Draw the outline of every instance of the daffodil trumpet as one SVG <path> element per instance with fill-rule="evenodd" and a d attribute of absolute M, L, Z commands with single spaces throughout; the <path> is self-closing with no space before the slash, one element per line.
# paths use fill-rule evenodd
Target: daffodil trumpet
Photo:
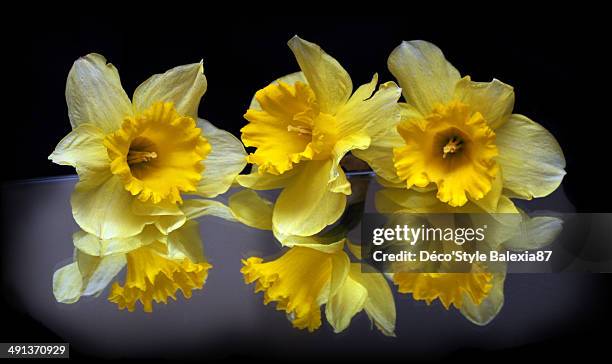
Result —
<path fill-rule="evenodd" d="M 152 225 L 166 235 L 186 222 L 186 210 L 192 211 L 203 203 L 183 199 L 186 194 L 212 198 L 227 191 L 245 165 L 245 152 L 241 142 L 230 134 L 197 117 L 198 106 L 207 86 L 202 62 L 176 67 L 162 74 L 154 75 L 138 87 L 131 101 L 123 90 L 116 68 L 101 55 L 90 54 L 77 60 L 69 72 L 66 88 L 66 99 L 72 131 L 59 143 L 49 158 L 56 163 L 75 167 L 80 178 L 71 197 L 73 215 L 81 229 L 104 240 L 126 238 L 140 234 L 146 226 Z"/>
<path fill-rule="evenodd" d="M 245 116 L 249 123 L 241 129 L 244 145 L 257 148 L 246 159 L 253 164 L 251 174 L 238 176 L 237 181 L 245 187 L 259 190 L 282 189 L 274 205 L 272 220 L 273 229 L 282 242 L 282 236 L 312 236 L 338 220 L 346 206 L 346 196 L 351 194 L 351 186 L 340 166 L 341 159 L 351 150 L 368 148 L 372 138 L 387 129 L 395 126 L 400 119 L 400 110 L 397 104 L 401 91 L 393 81 L 385 83 L 374 93 L 379 78 L 375 74 L 371 82 L 360 87 L 354 93 L 351 79 L 346 71 L 338 62 L 319 47 L 296 36 L 288 43 L 302 71 L 280 78 L 257 92 Z"/>

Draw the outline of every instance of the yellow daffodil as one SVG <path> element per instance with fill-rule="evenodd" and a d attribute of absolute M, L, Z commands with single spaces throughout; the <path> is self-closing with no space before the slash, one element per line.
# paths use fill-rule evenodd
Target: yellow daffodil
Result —
<path fill-rule="evenodd" d="M 174 68 L 163 74 L 154 75 L 138 87 L 130 100 L 121 85 L 117 69 L 99 54 L 90 54 L 77 60 L 69 73 L 66 88 L 66 98 L 72 130 L 58 145 L 49 158 L 55 163 L 74 166 L 79 174 L 79 180 L 71 199 L 74 218 L 83 230 L 105 240 L 138 235 L 146 225 L 155 225 L 160 231 L 167 233 L 181 226 L 185 221 L 183 194 L 194 194 L 206 197 L 213 197 L 228 190 L 236 175 L 244 168 L 246 154 L 240 141 L 228 133 L 216 128 L 206 120 L 197 118 L 198 105 L 207 85 L 201 62 Z"/>
<path fill-rule="evenodd" d="M 140 301 L 145 312 L 152 312 L 152 302 L 166 303 L 169 297 L 176 300 L 176 292 L 180 290 L 185 298 L 190 298 L 193 289 L 202 289 L 211 266 L 204 256 L 197 223 L 190 220 L 181 227 L 167 235 L 163 235 L 154 228 L 145 228 L 141 234 L 133 237 L 104 240 L 83 231 L 76 233 L 74 237 L 75 248 L 75 261 L 57 270 L 53 277 L 53 289 L 56 300 L 63 303 L 74 303 L 82 296 L 96 295 L 102 292 L 126 265 L 127 271 L 124 285 L 113 283 L 108 299 L 117 304 L 120 309 L 134 310 L 136 303 Z"/>
<path fill-rule="evenodd" d="M 349 326 L 351 318 L 364 309 L 374 324 L 386 335 L 394 335 L 395 319 L 395 308 L 392 294 L 384 277 L 379 273 L 362 273 L 359 263 L 350 263 L 348 256 L 342 249 L 345 240 L 322 247 L 318 244 L 295 246 L 289 249 L 278 259 L 267 262 L 258 257 L 251 257 L 243 261 L 244 266 L 241 271 L 247 284 L 255 283 L 255 292 L 264 291 L 264 303 L 276 302 L 276 310 L 285 311 L 293 326 L 300 329 L 307 329 L 310 333 L 322 325 L 320 305 L 326 305 L 325 313 L 327 320 L 337 333 L 343 331 Z"/>
<path fill-rule="evenodd" d="M 285 251 L 278 259 L 266 262 L 261 257 L 251 257 L 242 261 L 244 266 L 241 270 L 246 284 L 255 283 L 255 292 L 263 292 L 265 305 L 275 301 L 277 310 L 285 311 L 293 326 L 300 329 L 306 329 L 311 332 L 320 327 L 322 323 L 320 306 L 325 305 L 325 317 L 337 334 L 348 327 L 352 318 L 361 311 L 365 311 L 372 322 L 384 335 L 394 336 L 396 314 L 393 296 L 386 279 L 381 273 L 375 271 L 362 273 L 360 264 L 350 262 L 348 254 L 343 250 L 346 245 L 355 256 L 354 247 L 343 238 L 338 241 L 312 237 L 294 237 L 286 243 L 292 247 Z M 246 225 L 260 229 L 272 230 L 273 205 L 250 190 L 244 190 L 230 196 L 229 205 L 237 219 Z"/>
<path fill-rule="evenodd" d="M 246 146 L 255 147 L 256 151 L 247 157 L 247 161 L 254 164 L 251 174 L 238 177 L 237 181 L 243 186 L 254 189 L 283 189 L 274 205 L 273 226 L 275 231 L 282 235 L 311 236 L 337 220 L 343 212 L 346 204 L 346 196 L 351 194 L 351 186 L 339 165 L 340 160 L 350 150 L 368 148 L 372 137 L 397 124 L 400 114 L 397 104 L 401 91 L 394 83 L 385 83 L 374 93 L 377 82 L 377 74 L 369 84 L 359 87 L 353 94 L 351 78 L 338 62 L 319 47 L 296 36 L 287 43 L 295 56 L 301 71 L 281 78 L 257 92 L 245 116 L 249 122 L 242 130 L 242 139 Z"/>
<path fill-rule="evenodd" d="M 462 77 L 436 46 L 424 41 L 404 42 L 391 53 L 388 60 L 389 69 L 400 83 L 406 103 L 402 103 L 402 121 L 394 128 L 390 128 L 386 134 L 374 137 L 369 150 L 356 150 L 354 154 L 368 163 L 387 185 L 422 190 L 434 189 L 438 199 L 454 207 L 464 206 L 469 200 L 489 211 L 500 211 L 498 203 L 509 212 L 516 212 L 507 197 L 527 199 L 545 196 L 554 191 L 563 180 L 565 163 L 562 151 L 554 137 L 539 124 L 522 115 L 513 114 L 514 92 L 512 87 L 495 79 L 490 82 L 473 82 L 469 76 Z"/>
<path fill-rule="evenodd" d="M 539 249 L 551 243 L 561 231 L 562 221 L 558 218 L 546 216 L 530 217 L 520 210 L 516 213 L 489 214 L 475 203 L 470 201 L 460 208 L 454 208 L 438 199 L 436 191 L 419 192 L 419 191 L 386 187 L 376 192 L 376 211 L 387 214 L 393 219 L 426 219 L 435 220 L 461 218 L 461 224 L 472 222 L 476 226 L 487 226 L 486 238 L 479 246 L 480 251 L 495 250 L 523 251 Z M 448 265 L 443 265 L 430 271 L 418 265 L 399 264 L 394 267 L 393 281 L 398 287 L 399 293 L 411 293 L 414 299 L 427 301 L 428 305 L 438 298 L 447 310 L 453 305 L 468 319 L 477 325 L 486 325 L 500 312 L 504 301 L 504 285 L 506 273 L 506 264 L 501 262 L 489 262 L 485 265 L 478 263 L 454 263 L 463 265 L 462 273 L 448 273 Z M 457 222 L 443 221 L 444 226 L 454 226 Z M 464 248 L 458 245 L 457 249 Z"/>

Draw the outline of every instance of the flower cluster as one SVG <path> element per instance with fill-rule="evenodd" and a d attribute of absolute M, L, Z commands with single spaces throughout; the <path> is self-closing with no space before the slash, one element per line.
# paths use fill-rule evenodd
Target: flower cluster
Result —
<path fill-rule="evenodd" d="M 352 318 L 363 310 L 382 334 L 394 336 L 396 316 L 393 283 L 399 293 L 411 293 L 414 299 L 431 303 L 438 299 L 445 308 L 455 307 L 474 324 L 487 324 L 502 307 L 505 269 L 475 263 L 464 273 L 450 273 L 440 269 L 425 273 L 406 269 L 388 276 L 362 263 L 359 245 L 349 241 L 348 233 L 364 202 L 368 185 L 358 178 L 348 178 L 343 167 L 354 156 L 372 169 L 381 187 L 374 196 L 377 211 L 399 215 L 406 212 L 450 214 L 458 219 L 475 214 L 486 216 L 494 232 L 485 243 L 489 250 L 538 248 L 551 242 L 561 226 L 551 218 L 531 218 L 514 205 L 513 199 L 530 199 L 549 195 L 559 186 L 565 173 L 565 160 L 556 139 L 540 125 L 525 116 L 513 113 L 514 89 L 501 81 L 477 82 L 459 74 L 435 45 L 422 41 L 404 42 L 389 55 L 388 66 L 396 80 L 379 84 L 376 73 L 370 82 L 354 88 L 351 78 L 339 62 L 316 45 L 296 36 L 288 42 L 300 71 L 279 78 L 256 92 L 245 114 L 242 142 L 197 116 L 199 102 L 207 87 L 201 63 L 182 66 L 150 78 L 137 88 L 131 101 L 122 89 L 116 68 L 94 53 L 77 60 L 69 74 L 66 93 L 72 132 L 59 143 L 50 160 L 75 167 L 80 177 L 71 199 L 74 218 L 82 230 L 74 234 L 75 261 L 55 272 L 53 284 L 56 299 L 67 304 L 100 292 L 127 266 L 124 283 L 113 282 L 108 299 L 123 309 L 134 310 L 138 300 L 146 311 L 152 311 L 152 301 L 164 303 L 180 289 L 188 299 L 192 290 L 202 288 L 212 266 L 205 259 L 195 218 L 211 214 L 272 232 L 284 253 L 273 261 L 254 256 L 243 260 L 243 280 L 263 294 L 264 303 L 274 303 L 296 328 L 312 331 L 323 325 L 321 307 L 325 306 L 325 318 L 337 333 L 347 328 Z M 212 199 L 226 192 L 233 184 L 244 188 L 229 197 L 228 206 Z M 511 232 L 518 228 L 540 238 L 533 242 L 520 241 Z M 272 203 L 254 191 L 279 190 L 278 196 Z M 249 173 L 239 174 L 247 164 L 252 164 Z M 247 156 L 242 143 L 254 151 Z"/>

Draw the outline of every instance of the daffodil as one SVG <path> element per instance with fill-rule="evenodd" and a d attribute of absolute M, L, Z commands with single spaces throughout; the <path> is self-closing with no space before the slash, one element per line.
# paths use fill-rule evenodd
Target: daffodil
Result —
<path fill-rule="evenodd" d="M 462 77 L 435 45 L 424 41 L 404 42 L 391 53 L 388 60 L 389 69 L 399 82 L 406 102 L 402 104 L 402 119 L 396 128 L 390 128 L 386 134 L 374 137 L 369 150 L 356 150 L 354 154 L 368 163 L 387 185 L 420 190 L 435 190 L 438 199 L 454 207 L 460 207 L 470 201 L 491 212 L 504 208 L 506 212 L 517 212 L 508 197 L 529 199 L 548 195 L 558 187 L 564 176 L 565 160 L 561 149 L 554 137 L 539 124 L 522 115 L 512 113 L 515 95 L 512 87 L 495 79 L 490 82 L 474 82 L 468 76 Z"/>
<path fill-rule="evenodd" d="M 306 329 L 311 332 L 319 328 L 322 323 L 320 306 L 325 305 L 326 319 L 338 334 L 349 326 L 351 318 L 364 309 L 373 323 L 386 335 L 394 335 L 395 319 L 395 309 L 391 292 L 383 275 L 379 273 L 362 273 L 360 263 L 350 263 L 348 256 L 343 250 L 344 240 L 323 247 L 315 242 L 311 246 L 301 245 L 290 248 L 278 259 L 267 262 L 258 257 L 251 257 L 243 261 L 244 266 L 241 271 L 247 284 L 255 283 L 255 292 L 263 292 L 265 305 L 275 301 L 277 310 L 285 311 L 293 326 L 299 329 Z"/>
<path fill-rule="evenodd" d="M 101 55 L 90 54 L 77 60 L 69 73 L 66 88 L 66 98 L 72 130 L 58 145 L 49 158 L 55 163 L 74 166 L 80 177 L 71 200 L 74 218 L 83 230 L 105 240 L 135 236 L 141 232 L 145 226 L 154 225 L 163 233 L 168 233 L 181 226 L 186 221 L 183 196 L 188 193 L 210 198 L 225 192 L 246 164 L 243 158 L 246 154 L 240 141 L 228 133 L 218 129 L 207 121 L 197 117 L 198 105 L 207 85 L 201 62 L 177 67 L 162 74 L 154 75 L 138 87 L 131 101 L 121 86 L 118 70 Z"/>
<path fill-rule="evenodd" d="M 346 71 L 338 62 L 319 47 L 296 36 L 287 42 L 302 70 L 277 80 L 257 92 L 245 116 L 249 122 L 242 130 L 242 139 L 245 145 L 257 149 L 246 158 L 253 166 L 251 174 L 237 177 L 237 181 L 245 187 L 262 190 L 283 188 L 274 206 L 272 223 L 275 231 L 284 236 L 309 236 L 317 233 L 327 226 L 334 223 L 342 214 L 346 205 L 346 196 L 351 194 L 351 186 L 339 164 L 344 155 L 351 150 L 368 148 L 372 137 L 397 124 L 400 114 L 397 104 L 401 91 L 394 83 L 384 83 L 376 93 L 377 75 L 370 82 L 358 88 L 354 93 L 351 79 Z"/>
<path fill-rule="evenodd" d="M 549 244 L 558 236 L 562 227 L 562 221 L 556 217 L 546 216 L 529 217 L 525 212 L 493 214 L 488 213 L 475 203 L 470 201 L 460 208 L 452 207 L 438 199 L 436 191 L 419 192 L 419 191 L 386 187 L 376 192 L 375 204 L 378 212 L 386 214 L 393 220 L 393 225 L 402 220 L 423 219 L 437 221 L 445 226 L 457 226 L 456 224 L 471 224 L 475 227 L 487 226 L 485 238 L 478 246 L 480 251 L 502 250 L 520 251 L 540 249 Z M 455 307 L 468 319 L 477 325 L 486 325 L 500 312 L 504 301 L 504 285 L 506 274 L 506 264 L 502 262 L 472 263 L 458 263 L 454 262 L 441 264 L 435 268 L 431 263 L 425 267 L 421 264 L 396 264 L 392 270 L 392 278 L 400 293 L 410 293 L 415 300 L 424 300 L 429 304 L 438 299 L 446 309 Z M 448 269 L 450 264 L 462 267 L 456 270 Z M 464 249 L 461 245 L 450 244 L 456 249 Z M 420 220 L 415 226 L 421 226 Z"/>
<path fill-rule="evenodd" d="M 74 234 L 75 252 L 75 261 L 57 270 L 53 277 L 53 289 L 56 300 L 63 303 L 74 303 L 82 296 L 98 295 L 113 281 L 122 269 L 127 266 L 125 281 L 122 285 L 115 281 L 111 287 L 108 300 L 117 304 L 119 308 L 134 311 L 137 302 L 141 303 L 145 312 L 152 312 L 152 302 L 167 303 L 169 297 L 176 300 L 176 293 L 179 289 L 185 298 L 190 298 L 193 290 L 202 288 L 207 278 L 208 270 L 213 267 L 205 260 L 197 223 L 191 220 L 168 235 L 161 234 L 154 228 L 145 228 L 141 234 L 133 237 L 104 240 L 83 231 Z"/>
<path fill-rule="evenodd" d="M 363 273 L 360 263 L 351 263 L 348 255 L 343 248 L 348 247 L 351 254 L 358 257 L 358 251 L 344 236 L 340 239 L 315 237 L 292 237 L 286 242 L 289 246 L 278 259 L 265 262 L 261 257 L 251 257 L 242 261 L 243 265 L 241 271 L 247 284 L 255 283 L 255 292 L 263 292 L 264 304 L 275 303 L 277 310 L 284 311 L 294 327 L 312 332 L 322 326 L 321 306 L 325 305 L 325 317 L 337 334 L 348 327 L 353 316 L 364 310 L 373 324 L 385 335 L 394 336 L 395 320 L 396 314 L 393 296 L 386 279 L 382 274 L 374 270 Z M 265 230 L 272 230 L 273 204 L 259 196 L 253 190 L 244 190 L 230 196 L 229 207 L 238 220 L 249 226 Z"/>

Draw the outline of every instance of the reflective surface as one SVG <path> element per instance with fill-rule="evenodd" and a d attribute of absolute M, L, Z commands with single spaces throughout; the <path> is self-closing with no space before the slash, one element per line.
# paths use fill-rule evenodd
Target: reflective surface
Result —
<path fill-rule="evenodd" d="M 51 284 L 53 271 L 71 261 L 73 252 L 72 235 L 78 229 L 71 216 L 70 195 L 76 181 L 76 177 L 5 184 L 2 188 L 3 237 L 3 279 L 15 290 L 20 308 L 71 344 L 72 348 L 86 354 L 105 357 L 227 357 L 283 357 L 290 358 L 327 355 L 337 356 L 350 355 L 385 357 L 390 356 L 436 358 L 463 348 L 490 349 L 515 347 L 544 340 L 590 319 L 589 307 L 596 305 L 600 293 L 598 276 L 583 274 L 511 274 L 506 278 L 505 304 L 497 318 L 489 326 L 479 327 L 469 322 L 455 310 L 446 311 L 438 301 L 430 305 L 396 293 L 397 319 L 396 338 L 387 338 L 371 327 L 365 313 L 358 314 L 345 332 L 335 335 L 327 323 L 314 333 L 293 329 L 283 313 L 263 304 L 262 294 L 253 294 L 253 286 L 245 286 L 240 271 L 242 259 L 254 255 L 269 257 L 278 256 L 279 249 L 270 232 L 257 230 L 213 217 L 199 219 L 205 253 L 213 267 L 203 290 L 194 291 L 192 299 L 186 300 L 179 294 L 178 301 L 165 305 L 155 304 L 153 313 L 121 311 L 106 299 L 108 288 L 98 297 L 82 297 L 78 303 L 70 305 L 57 303 L 53 297 Z"/>

